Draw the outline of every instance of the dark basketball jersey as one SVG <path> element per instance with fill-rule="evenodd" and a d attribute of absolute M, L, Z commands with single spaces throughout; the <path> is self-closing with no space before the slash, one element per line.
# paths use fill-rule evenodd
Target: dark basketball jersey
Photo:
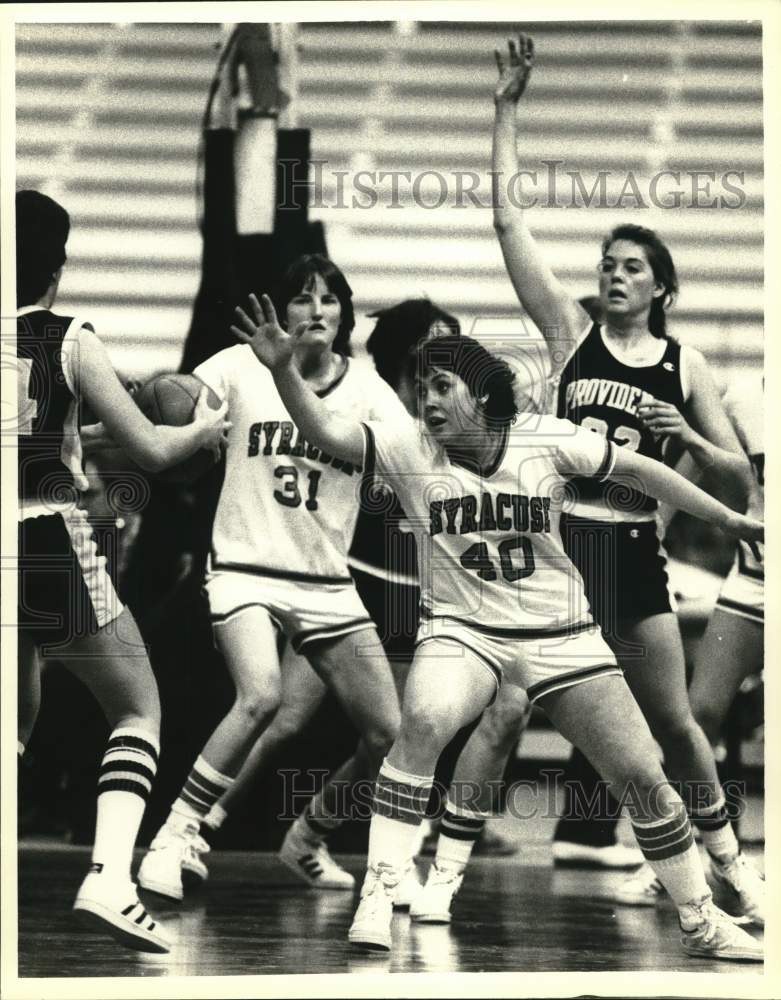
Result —
<path fill-rule="evenodd" d="M 636 412 L 640 405 L 655 398 L 683 408 L 684 402 L 680 368 L 681 345 L 668 339 L 662 358 L 655 364 L 640 367 L 623 364 L 604 345 L 599 325 L 595 323 L 568 362 L 562 374 L 558 389 L 558 415 L 605 436 L 617 444 L 659 461 L 663 459 L 664 438 L 646 429 Z M 590 514 L 601 505 L 627 518 L 634 513 L 644 520 L 657 508 L 657 501 L 642 492 L 620 484 L 579 477 L 570 481 L 577 502 L 573 512 L 579 514 L 578 501 L 588 504 Z"/>
<path fill-rule="evenodd" d="M 27 501 L 36 501 L 49 506 L 71 503 L 76 499 L 81 467 L 77 402 L 69 387 L 64 366 L 68 363 L 64 353 L 64 342 L 73 318 L 58 316 L 44 308 L 19 315 L 17 322 L 18 459 L 19 499 Z"/>

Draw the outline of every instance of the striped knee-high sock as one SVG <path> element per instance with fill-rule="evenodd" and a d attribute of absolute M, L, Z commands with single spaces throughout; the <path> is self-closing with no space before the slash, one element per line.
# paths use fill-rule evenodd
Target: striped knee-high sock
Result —
<path fill-rule="evenodd" d="M 418 828 L 424 817 L 434 778 L 433 774 L 428 776 L 416 775 L 399 770 L 384 760 L 377 779 L 372 807 L 372 816 L 369 838 L 368 866 L 375 869 L 380 863 L 388 865 L 397 872 L 403 873 L 412 860 Z"/>
<path fill-rule="evenodd" d="M 221 797 L 234 782 L 234 778 L 222 774 L 209 764 L 203 757 L 199 755 L 176 801 L 172 804 L 167 823 L 171 827 L 178 829 L 194 823 L 199 824 L 206 816 Z"/>
<path fill-rule="evenodd" d="M 98 780 L 97 817 L 91 871 L 109 873 L 118 877 L 129 878 L 133 849 L 157 768 L 159 743 L 147 730 L 131 727 L 119 727 L 112 732 L 103 758 Z"/>
<path fill-rule="evenodd" d="M 714 805 L 690 812 L 691 823 L 699 830 L 702 841 L 709 854 L 722 864 L 732 860 L 739 854 L 739 844 L 727 814 L 725 799 L 722 795 Z"/>
<path fill-rule="evenodd" d="M 648 823 L 633 821 L 632 826 L 640 849 L 662 884 L 678 907 L 696 900 L 701 900 L 711 894 L 706 882 L 702 864 L 694 841 L 691 826 L 682 802 L 670 817 Z"/>
<path fill-rule="evenodd" d="M 448 797 L 445 813 L 442 820 L 437 845 L 435 861 L 439 868 L 446 867 L 463 871 L 469 860 L 473 848 L 485 825 L 488 815 L 457 805 Z"/>

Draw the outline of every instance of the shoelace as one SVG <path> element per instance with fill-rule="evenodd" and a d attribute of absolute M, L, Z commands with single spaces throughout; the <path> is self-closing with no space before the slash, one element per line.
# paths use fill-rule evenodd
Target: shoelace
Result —
<path fill-rule="evenodd" d="M 745 923 L 745 918 L 733 917 L 717 908 L 712 900 L 707 900 L 696 908 L 701 918 L 701 923 L 688 931 L 688 933 L 702 931 L 702 938 L 705 943 L 710 943 L 717 933 L 719 929 L 723 929 L 729 936 L 733 936 L 734 929 Z"/>
<path fill-rule="evenodd" d="M 193 839 L 191 845 L 192 849 L 199 854 L 208 853 L 211 849 L 207 841 L 201 835 L 196 835 Z"/>
<path fill-rule="evenodd" d="M 454 869 L 444 868 L 440 868 L 435 865 L 432 869 L 429 885 L 434 886 L 447 886 L 460 878 L 461 873 Z"/>
<path fill-rule="evenodd" d="M 374 876 L 365 891 L 365 896 L 368 897 L 376 894 L 378 890 L 395 890 L 399 882 L 398 878 L 393 870 L 390 866 L 380 863 L 374 870 Z"/>

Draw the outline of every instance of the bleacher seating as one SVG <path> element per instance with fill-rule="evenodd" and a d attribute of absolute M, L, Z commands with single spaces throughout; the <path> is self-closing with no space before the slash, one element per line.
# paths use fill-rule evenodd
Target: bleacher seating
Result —
<path fill-rule="evenodd" d="M 761 30 L 755 23 L 592 22 L 526 25 L 535 38 L 538 64 L 524 104 L 520 166 L 541 172 L 536 191 L 545 200 L 544 160 L 559 160 L 559 199 L 568 201 L 573 183 L 566 171 L 578 171 L 588 192 L 604 169 L 609 202 L 614 204 L 630 169 L 646 197 L 651 176 L 663 169 L 682 170 L 681 190 L 691 192 L 691 170 L 715 171 L 710 194 L 735 201 L 720 179 L 725 171 L 741 171 L 745 203 L 737 208 L 642 208 L 541 206 L 530 211 L 530 223 L 558 274 L 578 296 L 593 291 L 600 236 L 617 221 L 628 219 L 656 227 L 672 246 L 683 288 L 671 322 L 672 332 L 706 352 L 723 381 L 738 367 L 763 364 L 763 179 Z M 221 28 L 215 24 L 23 24 L 17 31 L 17 187 L 41 187 L 65 202 L 75 222 L 60 305 L 93 316 L 119 368 L 136 373 L 177 366 L 198 279 L 201 246 L 196 221 L 196 153 L 202 112 Z M 496 317 L 497 329 L 513 329 L 519 313 L 485 206 L 454 207 L 456 172 L 473 171 L 483 204 L 488 200 L 494 50 L 513 28 L 505 23 L 355 23 L 300 26 L 299 123 L 313 129 L 313 157 L 324 162 L 312 214 L 326 223 L 330 253 L 349 275 L 361 314 L 411 295 L 428 294 L 470 324 L 478 317 Z M 339 207 L 336 171 L 426 171 L 414 200 L 404 179 L 398 180 L 402 209 L 392 209 L 390 181 L 375 185 L 379 203 L 373 208 L 352 207 L 367 201 L 345 180 L 344 207 Z M 447 185 L 447 201 L 436 209 L 441 181 Z"/>

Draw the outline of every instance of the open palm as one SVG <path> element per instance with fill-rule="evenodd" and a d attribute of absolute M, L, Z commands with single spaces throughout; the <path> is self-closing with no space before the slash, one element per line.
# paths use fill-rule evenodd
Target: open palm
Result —
<path fill-rule="evenodd" d="M 252 293 L 249 298 L 249 305 L 251 316 L 240 307 L 236 307 L 235 312 L 238 325 L 231 325 L 231 332 L 242 342 L 250 345 L 260 361 L 272 371 L 285 365 L 292 359 L 295 340 L 295 336 L 288 333 L 280 326 L 273 304 L 268 295 L 261 295 L 260 301 Z"/>
<path fill-rule="evenodd" d="M 499 76 L 494 95 L 496 102 L 517 103 L 524 92 L 531 74 L 534 61 L 534 46 L 532 38 L 523 34 L 519 34 L 517 44 L 512 40 L 508 41 L 507 57 L 498 48 L 495 53 Z"/>

